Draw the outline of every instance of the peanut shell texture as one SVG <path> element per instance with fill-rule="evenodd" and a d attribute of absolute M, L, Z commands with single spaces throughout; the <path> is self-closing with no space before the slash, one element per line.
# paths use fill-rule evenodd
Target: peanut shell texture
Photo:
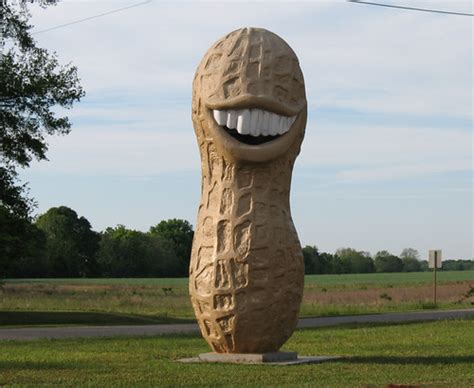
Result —
<path fill-rule="evenodd" d="M 201 194 L 190 265 L 189 290 L 193 307 L 202 335 L 216 353 L 265 353 L 277 351 L 292 334 L 296 327 L 303 292 L 304 266 L 301 247 L 291 216 L 289 197 L 293 166 L 303 140 L 306 123 L 307 106 L 303 76 L 296 55 L 286 42 L 274 33 L 261 28 L 243 28 L 232 32 L 220 39 L 208 50 L 198 67 L 193 82 L 192 118 L 201 158 L 202 181 Z"/>

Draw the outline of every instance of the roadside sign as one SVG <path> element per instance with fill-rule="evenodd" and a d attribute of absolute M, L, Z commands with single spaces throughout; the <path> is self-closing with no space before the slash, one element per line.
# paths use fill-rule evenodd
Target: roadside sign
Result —
<path fill-rule="evenodd" d="M 441 268 L 442 266 L 442 251 L 440 250 L 430 250 L 429 253 L 429 268 L 435 268 L 435 261 L 436 263 L 436 268 Z"/>

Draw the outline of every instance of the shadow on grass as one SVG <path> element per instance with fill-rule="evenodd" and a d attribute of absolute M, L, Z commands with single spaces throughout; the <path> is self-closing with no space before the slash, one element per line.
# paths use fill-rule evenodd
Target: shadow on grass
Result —
<path fill-rule="evenodd" d="M 470 356 L 396 356 L 360 356 L 345 358 L 341 361 L 345 363 L 364 364 L 378 364 L 409 365 L 424 365 L 447 364 L 445 365 L 454 364 L 474 364 L 474 355 Z"/>
<path fill-rule="evenodd" d="M 196 322 L 191 319 L 185 319 L 157 316 L 137 315 L 110 313 L 92 312 L 69 312 L 47 311 L 0 311 L 0 326 L 22 326 L 45 325 L 135 325 L 158 324 L 168 324 L 191 323 Z"/>

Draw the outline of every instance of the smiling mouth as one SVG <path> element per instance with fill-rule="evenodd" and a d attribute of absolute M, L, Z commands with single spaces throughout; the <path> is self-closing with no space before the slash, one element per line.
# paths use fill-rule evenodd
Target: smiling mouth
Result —
<path fill-rule="evenodd" d="M 213 110 L 213 115 L 216 122 L 220 126 L 231 136 L 235 139 L 243 143 L 250 145 L 257 145 L 269 142 L 278 138 L 282 135 L 289 131 L 297 116 L 285 116 L 261 109 L 253 108 L 251 109 L 229 110 Z"/>

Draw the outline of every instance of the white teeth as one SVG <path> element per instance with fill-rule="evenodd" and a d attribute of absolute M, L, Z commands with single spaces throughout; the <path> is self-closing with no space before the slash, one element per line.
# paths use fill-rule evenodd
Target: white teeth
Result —
<path fill-rule="evenodd" d="M 284 116 L 259 109 L 244 109 L 242 110 L 213 110 L 213 115 L 218 125 L 225 126 L 230 129 L 236 129 L 239 134 L 246 135 L 250 135 L 255 137 L 260 136 L 272 136 L 284 134 L 288 131 L 296 119 L 296 116 Z"/>
<path fill-rule="evenodd" d="M 270 112 L 266 111 L 262 111 L 261 118 L 261 133 L 263 136 L 267 136 L 269 135 L 270 127 L 268 124 L 270 124 Z"/>
<path fill-rule="evenodd" d="M 227 113 L 227 117 L 226 126 L 231 129 L 235 129 L 237 126 L 238 111 L 228 111 Z"/>
<path fill-rule="evenodd" d="M 279 116 L 275 114 L 271 114 L 271 119 L 270 134 L 272 135 L 276 135 L 277 133 L 277 128 L 279 131 L 279 128 L 280 124 L 279 124 L 281 115 Z"/>
<path fill-rule="evenodd" d="M 252 110 L 250 110 L 250 114 L 249 129 L 250 135 L 254 136 L 258 136 L 258 121 L 259 111 L 254 109 Z"/>
<path fill-rule="evenodd" d="M 246 109 L 242 111 L 241 110 L 238 119 L 237 126 L 236 130 L 237 129 L 238 133 L 246 135 L 246 134 L 250 134 L 249 128 L 250 114 L 250 110 Z"/>
<path fill-rule="evenodd" d="M 214 118 L 218 124 L 222 126 L 226 124 L 227 118 L 227 116 L 226 111 L 214 110 L 213 112 Z"/>

